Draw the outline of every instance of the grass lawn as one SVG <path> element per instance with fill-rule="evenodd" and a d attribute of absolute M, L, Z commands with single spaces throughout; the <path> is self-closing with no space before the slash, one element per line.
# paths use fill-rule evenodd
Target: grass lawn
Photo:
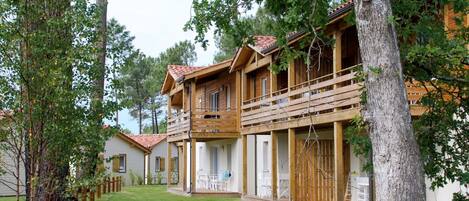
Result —
<path fill-rule="evenodd" d="M 176 195 L 167 192 L 166 186 L 151 185 L 147 186 L 127 187 L 122 188 L 122 192 L 113 193 L 104 195 L 99 201 L 190 201 L 239 201 L 239 198 L 231 198 L 209 197 L 188 197 Z M 3 200 L 0 199 L 0 201 L 5 201 Z"/>
<path fill-rule="evenodd" d="M 209 197 L 188 197 L 171 194 L 166 191 L 166 186 L 150 185 L 148 186 L 124 187 L 121 192 L 106 194 L 100 199 L 97 201 L 240 201 L 240 198 L 231 198 Z M 0 197 L 0 201 L 16 201 L 15 197 Z"/>

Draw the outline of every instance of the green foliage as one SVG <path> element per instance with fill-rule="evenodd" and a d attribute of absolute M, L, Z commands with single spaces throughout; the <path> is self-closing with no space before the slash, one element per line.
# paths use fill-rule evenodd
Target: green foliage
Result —
<path fill-rule="evenodd" d="M 365 162 L 362 168 L 364 172 L 372 173 L 373 169 L 371 158 L 372 150 L 371 140 L 367 134 L 367 128 L 361 116 L 355 116 L 352 120 L 350 125 L 346 128 L 345 132 L 345 136 L 346 142 L 352 146 L 353 151 L 356 156 L 360 156 L 364 158 Z"/>
<path fill-rule="evenodd" d="M 465 196 L 463 192 L 456 192 L 458 193 L 453 193 L 453 197 L 452 201 L 469 201 L 469 194 L 467 193 L 465 193 Z"/>
<path fill-rule="evenodd" d="M 38 196 L 53 195 L 70 184 L 72 180 L 63 178 L 69 174 L 69 165 L 72 164 L 76 167 L 84 167 L 89 159 L 96 158 L 96 153 L 104 150 L 104 142 L 112 135 L 116 133 L 117 128 L 102 129 L 101 120 L 110 118 L 121 107 L 108 95 L 121 89 L 112 74 L 117 73 L 127 60 L 127 53 L 132 46 L 120 43 L 121 35 L 127 33 L 122 29 L 110 29 L 107 59 L 109 63 L 105 66 L 105 80 L 106 84 L 104 101 L 99 101 L 100 112 L 98 116 L 91 108 L 95 100 L 95 80 L 100 74 L 97 56 L 100 51 L 97 44 L 99 39 L 97 29 L 101 10 L 94 4 L 84 0 L 56 1 L 52 2 L 41 1 L 0 1 L 0 110 L 15 111 L 14 121 L 20 132 L 30 131 L 25 142 L 28 146 L 30 159 L 42 159 L 40 160 L 31 160 L 31 167 L 38 167 L 31 171 L 32 185 L 34 191 L 47 182 L 47 189 L 42 189 Z"/>
<path fill-rule="evenodd" d="M 159 185 L 163 184 L 162 183 L 162 181 L 163 177 L 162 172 L 157 172 L 156 175 L 157 173 L 156 177 L 157 181 L 156 183 Z"/>
<path fill-rule="evenodd" d="M 153 180 L 152 173 L 151 172 L 153 171 L 148 171 L 147 179 L 147 183 L 148 185 L 152 185 L 153 184 Z"/>
<path fill-rule="evenodd" d="M 142 176 L 138 175 L 137 178 L 137 184 L 140 185 L 144 185 L 144 180 Z"/>
<path fill-rule="evenodd" d="M 129 174 L 131 182 L 131 186 L 133 186 L 137 184 L 138 180 L 138 176 L 131 170 L 129 170 Z"/>

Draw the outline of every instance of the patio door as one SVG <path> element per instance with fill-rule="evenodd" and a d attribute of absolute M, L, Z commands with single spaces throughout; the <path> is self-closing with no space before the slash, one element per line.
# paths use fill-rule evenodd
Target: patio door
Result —
<path fill-rule="evenodd" d="M 210 103 L 210 111 L 214 112 L 219 111 L 219 92 L 217 91 L 212 93 L 211 92 Z"/>
<path fill-rule="evenodd" d="M 214 175 L 218 174 L 218 148 L 216 147 L 211 147 L 210 152 L 210 159 L 211 157 L 210 164 L 210 174 Z"/>
<path fill-rule="evenodd" d="M 333 195 L 334 189 L 334 147 L 333 140 L 320 140 L 316 142 L 312 140 L 308 142 L 302 139 L 297 140 L 297 164 L 298 164 L 296 172 L 297 172 L 296 178 L 297 182 L 296 195 L 298 200 L 319 201 L 333 201 L 334 199 Z"/>

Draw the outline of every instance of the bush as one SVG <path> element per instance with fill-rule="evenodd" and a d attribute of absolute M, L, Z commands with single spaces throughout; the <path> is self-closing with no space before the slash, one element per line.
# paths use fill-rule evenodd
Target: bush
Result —
<path fill-rule="evenodd" d="M 132 170 L 131 171 L 130 169 L 129 174 L 131 181 L 131 186 L 134 186 L 136 184 L 138 177 L 137 179 L 137 175 L 134 174 Z"/>
<path fill-rule="evenodd" d="M 139 185 L 143 185 L 144 184 L 144 180 L 142 176 L 137 176 L 137 184 Z"/>
<path fill-rule="evenodd" d="M 147 183 L 148 185 L 152 185 L 153 184 L 153 180 L 152 176 L 151 171 L 149 171 L 147 177 Z"/>

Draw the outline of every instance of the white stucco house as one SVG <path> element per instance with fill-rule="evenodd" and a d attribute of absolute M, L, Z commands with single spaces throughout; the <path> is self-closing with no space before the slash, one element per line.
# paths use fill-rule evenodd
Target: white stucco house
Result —
<path fill-rule="evenodd" d="M 146 156 L 145 161 L 147 172 L 145 182 L 147 185 L 151 180 L 151 184 L 167 184 L 167 172 L 170 168 L 168 167 L 172 166 L 174 170 L 178 170 L 178 159 L 173 157 L 171 161 L 167 161 L 167 148 L 168 144 L 166 140 L 167 135 L 163 134 L 143 134 L 139 135 L 130 135 L 131 138 L 149 150 L 149 152 Z M 177 151 L 176 145 L 171 145 L 174 146 L 172 150 Z M 176 176 L 172 178 L 177 178 Z"/>
<path fill-rule="evenodd" d="M 146 176 L 146 166 L 145 159 L 146 155 L 150 153 L 148 149 L 133 139 L 128 135 L 121 133 L 119 133 L 108 140 L 107 140 L 105 144 L 104 159 L 105 159 L 104 164 L 106 170 L 110 175 L 117 176 L 122 176 L 124 185 L 132 185 L 132 176 L 135 182 L 139 179 L 143 181 Z"/>

